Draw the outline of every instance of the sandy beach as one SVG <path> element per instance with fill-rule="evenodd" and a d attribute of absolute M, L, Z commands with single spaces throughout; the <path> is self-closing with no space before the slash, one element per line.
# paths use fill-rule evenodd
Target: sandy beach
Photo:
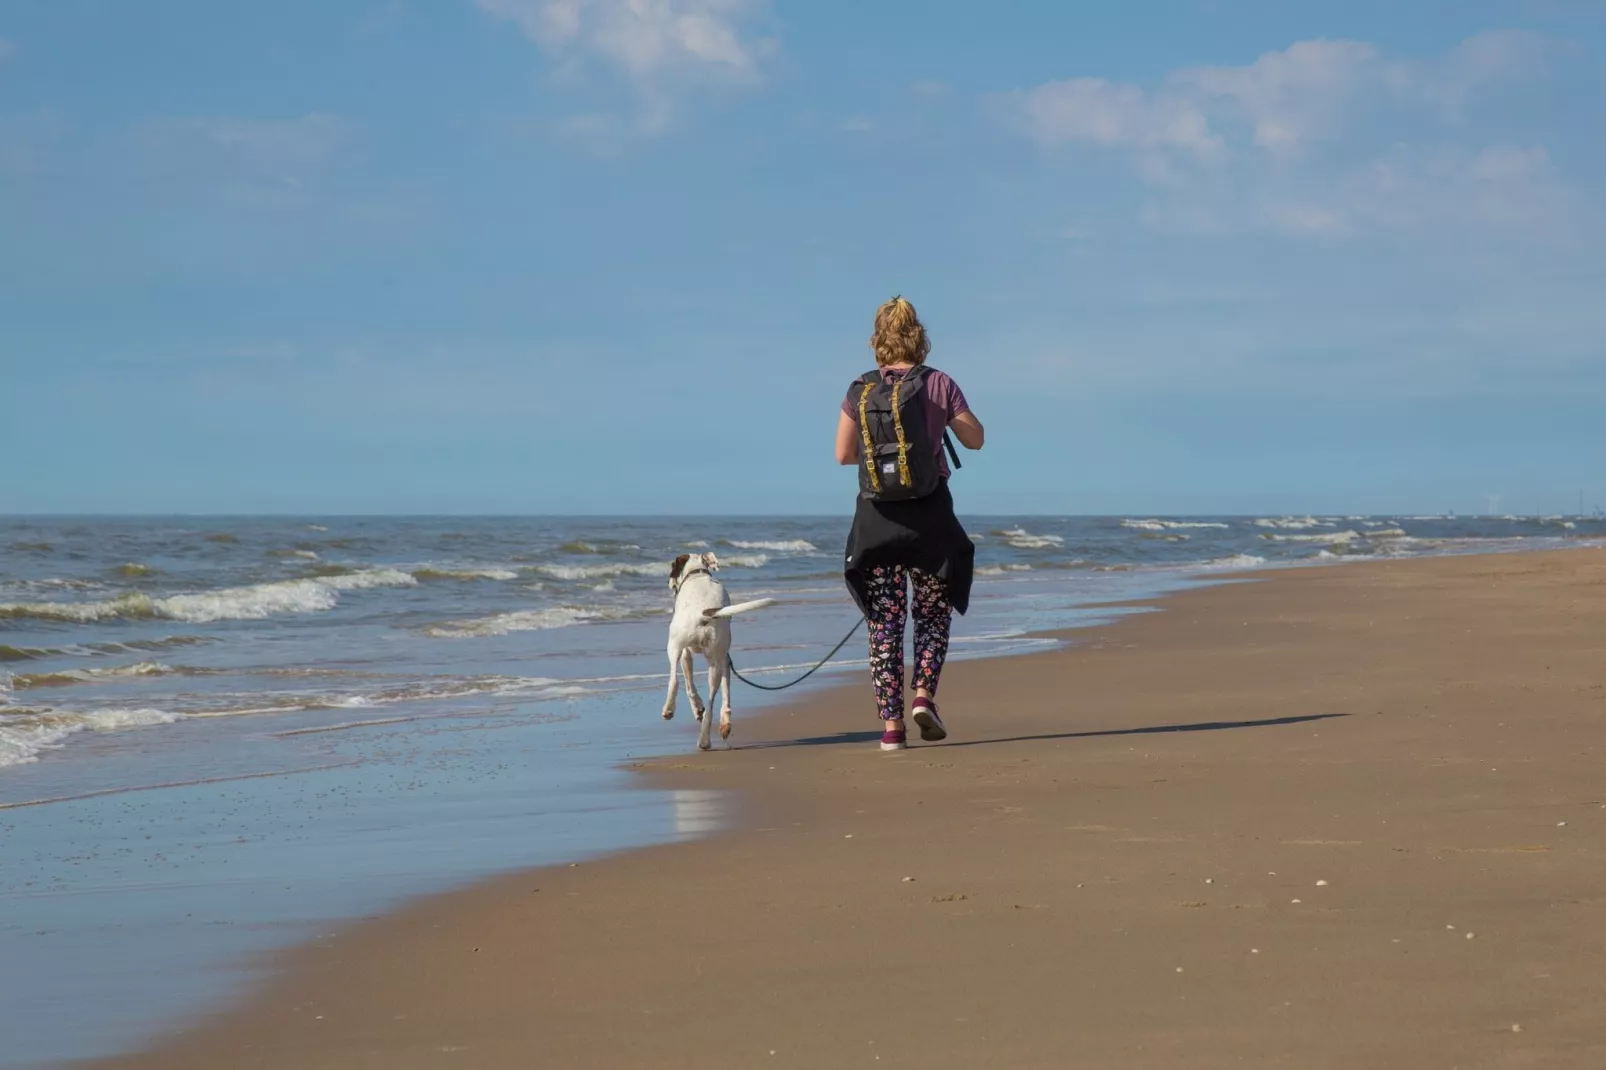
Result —
<path fill-rule="evenodd" d="M 688 805 L 723 801 L 732 827 L 710 838 L 508 876 L 406 907 L 285 955 L 274 979 L 242 1006 L 136 1055 L 92 1064 L 103 1068 L 724 1067 L 1490 1067 L 1597 1068 L 1606 1064 L 1606 792 L 1599 772 L 1606 704 L 1606 553 L 1579 551 L 1380 562 L 1278 572 L 1168 597 L 1156 611 L 1076 634 L 1074 647 L 951 666 L 940 693 L 951 741 L 887 756 L 877 751 L 866 685 L 834 689 L 762 717 L 739 718 L 731 752 L 689 753 L 640 765 L 643 783 L 683 793 Z M 663 730 L 644 705 L 642 732 Z"/>

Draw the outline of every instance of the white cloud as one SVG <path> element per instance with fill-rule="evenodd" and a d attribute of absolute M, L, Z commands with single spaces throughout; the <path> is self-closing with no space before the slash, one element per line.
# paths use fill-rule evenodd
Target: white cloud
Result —
<path fill-rule="evenodd" d="M 1168 79 L 1167 92 L 1206 110 L 1246 118 L 1256 147 L 1275 150 L 1291 147 L 1331 131 L 1346 104 L 1361 93 L 1385 84 L 1394 77 L 1371 44 L 1344 40 L 1309 40 L 1294 43 L 1285 50 L 1265 53 L 1251 64 L 1235 67 L 1203 67 L 1177 71 Z"/>
<path fill-rule="evenodd" d="M 1221 148 L 1220 140 L 1211 134 L 1204 113 L 1194 102 L 1171 94 L 1149 94 L 1136 85 L 1110 82 L 1099 78 L 1076 78 L 1042 85 L 1016 97 L 1019 120 L 1030 135 L 1045 146 L 1083 140 L 1108 146 L 1145 149 L 1166 148 L 1207 155 Z"/>
<path fill-rule="evenodd" d="M 1545 50 L 1544 39 L 1520 31 L 1490 31 L 1467 39 L 1440 60 L 1420 64 L 1386 59 L 1374 45 L 1358 41 L 1319 39 L 1300 41 L 1243 65 L 1182 68 L 1170 73 L 1155 88 L 1083 77 L 1048 83 L 1013 95 L 1006 101 L 1016 122 L 1034 139 L 1048 146 L 1083 142 L 1116 147 L 1181 150 L 1197 156 L 1224 146 L 1283 152 L 1337 136 L 1360 104 L 1368 100 L 1426 101 L 1456 112 L 1479 89 L 1499 79 L 1539 69 Z"/>
<path fill-rule="evenodd" d="M 1402 145 L 1358 162 L 1330 168 L 1259 171 L 1239 168 L 1153 192 L 1143 208 L 1142 222 L 1159 231 L 1199 234 L 1263 231 L 1304 238 L 1339 238 L 1377 231 L 1441 233 L 1514 230 L 1526 239 L 1547 232 L 1559 237 L 1588 217 L 1588 211 L 1559 175 L 1543 147 L 1498 144 L 1478 149 L 1449 145 L 1418 147 Z"/>
<path fill-rule="evenodd" d="M 1523 31 L 1497 30 L 1478 34 L 1463 41 L 1442 63 L 1422 68 L 1415 72 L 1410 84 L 1420 95 L 1442 107 L 1449 116 L 1458 117 L 1469 100 L 1478 90 L 1503 79 L 1537 73 L 1542 70 L 1549 50 L 1547 41 L 1539 35 Z"/>
<path fill-rule="evenodd" d="M 1562 216 L 1568 198 L 1547 152 L 1539 147 L 1496 145 L 1474 151 L 1452 146 L 1423 149 L 1402 148 L 1371 161 L 1344 178 L 1334 199 L 1337 210 L 1359 225 L 1371 222 L 1394 228 L 1473 222 L 1502 226 L 1539 224 Z"/>
<path fill-rule="evenodd" d="M 641 83 L 691 74 L 751 77 L 771 46 L 767 40 L 744 37 L 741 24 L 758 10 L 756 0 L 474 0 L 482 11 L 517 23 L 529 37 L 550 52 L 561 57 L 596 59 Z"/>
<path fill-rule="evenodd" d="M 691 83 L 745 84 L 755 81 L 775 42 L 746 33 L 747 24 L 761 9 L 763 0 L 474 0 L 477 7 L 493 16 L 514 22 L 557 63 L 560 72 L 573 73 L 594 64 L 623 77 L 639 101 L 635 116 L 627 123 L 609 115 L 589 114 L 558 124 L 562 132 L 610 140 L 625 132 L 657 134 L 671 126 L 678 99 Z"/>
<path fill-rule="evenodd" d="M 1017 127 L 1045 148 L 1088 147 L 1124 152 L 1150 193 L 1142 213 L 1145 222 L 1160 229 L 1195 232 L 1265 229 L 1289 235 L 1334 236 L 1375 228 L 1421 227 L 1454 221 L 1494 226 L 1533 225 L 1558 220 L 1572 203 L 1544 148 L 1504 145 L 1481 147 L 1400 145 L 1379 153 L 1376 132 L 1386 128 L 1392 141 L 1407 127 L 1426 145 L 1443 142 L 1442 120 L 1459 120 L 1474 95 L 1501 80 L 1541 71 L 1547 45 L 1541 37 L 1517 31 L 1492 31 L 1469 38 L 1438 59 L 1418 63 L 1391 59 L 1370 43 L 1344 40 L 1305 40 L 1239 65 L 1175 69 L 1152 87 L 1093 78 L 1071 78 L 1018 92 L 1005 99 L 1006 113 Z"/>

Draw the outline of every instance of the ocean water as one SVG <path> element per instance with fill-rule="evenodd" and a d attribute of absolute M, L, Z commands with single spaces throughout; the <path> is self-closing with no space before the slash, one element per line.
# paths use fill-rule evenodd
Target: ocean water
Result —
<path fill-rule="evenodd" d="M 782 683 L 822 657 L 857 620 L 839 577 L 845 518 L 273 518 L 23 518 L 0 520 L 0 965 L 0 1066 L 19 1066 L 121 1049 L 225 998 L 250 979 L 249 955 L 317 934 L 321 927 L 486 874 L 705 832 L 720 821 L 716 796 L 632 790 L 619 764 L 626 758 L 694 748 L 695 729 L 683 702 L 676 722 L 662 723 L 669 561 L 680 552 L 714 552 L 733 600 L 774 596 L 782 605 L 738 620 L 734 656 L 745 673 Z M 955 621 L 954 658 L 1006 654 L 1042 647 L 1034 632 L 1093 622 L 1119 612 L 1095 604 L 1149 596 L 1229 570 L 1414 555 L 1566 546 L 1606 536 L 1606 521 L 1584 517 L 969 517 L 979 567 L 971 614 Z M 817 680 L 863 669 L 862 640 L 855 640 Z M 737 684 L 736 745 L 743 713 L 775 699 Z"/>

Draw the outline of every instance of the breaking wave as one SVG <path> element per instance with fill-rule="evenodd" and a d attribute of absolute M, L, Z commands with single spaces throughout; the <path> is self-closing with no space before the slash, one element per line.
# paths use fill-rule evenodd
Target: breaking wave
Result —
<path fill-rule="evenodd" d="M 0 663 L 25 661 L 61 657 L 89 657 L 160 651 L 168 648 L 213 643 L 215 639 L 203 636 L 172 636 L 159 639 L 87 644 L 74 644 L 52 647 L 37 647 L 0 645 Z"/>
<path fill-rule="evenodd" d="M 1265 540 L 1277 542 L 1298 542 L 1332 544 L 1344 544 L 1362 538 L 1361 534 L 1353 530 L 1308 534 L 1278 534 L 1262 533 L 1259 537 Z"/>
<path fill-rule="evenodd" d="M 1014 573 L 1032 571 L 1032 566 L 1028 564 L 1005 564 L 999 565 L 983 566 L 975 569 L 975 574 L 981 576 L 996 576 L 1008 573 Z"/>
<path fill-rule="evenodd" d="M 812 543 L 803 539 L 768 541 L 721 540 L 719 544 L 740 549 L 761 550 L 783 553 L 817 553 L 817 547 Z"/>
<path fill-rule="evenodd" d="M 467 569 L 454 569 L 430 566 L 426 566 L 412 570 L 410 574 L 419 581 L 448 580 L 470 581 L 479 580 L 490 580 L 505 581 L 517 579 L 519 574 L 515 571 L 493 568 Z"/>
<path fill-rule="evenodd" d="M 160 662 L 139 662 L 127 665 L 104 668 L 71 669 L 54 672 L 13 674 L 10 678 L 10 686 L 16 690 L 68 686 L 108 679 L 178 675 L 206 675 L 210 670 L 171 666 Z"/>
<path fill-rule="evenodd" d="M 1166 531 L 1182 529 L 1228 529 L 1229 525 L 1221 522 L 1179 521 L 1151 518 L 1149 519 L 1123 519 L 1120 524 L 1124 527 L 1148 531 Z"/>
<path fill-rule="evenodd" d="M 606 554 L 637 551 L 641 549 L 640 545 L 619 543 L 606 540 L 601 540 L 594 542 L 583 540 L 576 540 L 562 544 L 557 548 L 562 552 L 577 554 Z"/>
<path fill-rule="evenodd" d="M 141 592 L 130 592 L 111 600 L 72 602 L 0 603 L 0 619 L 32 619 L 73 623 L 93 623 L 118 620 L 167 619 L 193 623 L 261 619 L 277 615 L 316 612 L 333 608 L 339 602 L 339 592 L 379 587 L 416 585 L 417 580 L 407 573 L 392 569 L 367 569 L 331 575 L 153 598 Z"/>
<path fill-rule="evenodd" d="M 60 746 L 67 737 L 82 731 L 108 731 L 141 726 L 172 723 L 180 719 L 178 715 L 155 709 L 107 709 L 92 711 L 74 711 L 0 707 L 0 767 L 36 761 L 41 751 Z"/>
<path fill-rule="evenodd" d="M 569 581 L 598 580 L 627 575 L 668 577 L 669 563 L 614 563 L 580 566 L 572 565 L 535 565 L 533 571 L 550 578 Z"/>
<path fill-rule="evenodd" d="M 1216 569 L 1227 569 L 1232 570 L 1253 568 L 1267 564 L 1266 558 L 1255 555 L 1240 553 L 1206 562 L 1202 567 Z"/>
<path fill-rule="evenodd" d="M 1256 526 L 1266 528 L 1290 530 L 1305 530 L 1321 527 L 1335 527 L 1334 523 L 1320 520 L 1310 516 L 1303 517 L 1259 518 L 1251 522 Z"/>
<path fill-rule="evenodd" d="M 1002 537 L 1010 547 L 1021 549 L 1054 549 L 1063 546 L 1064 540 L 1061 536 L 1034 534 L 1020 528 L 1011 529 L 995 531 L 992 534 Z"/>
<path fill-rule="evenodd" d="M 661 610 L 650 611 L 619 608 L 587 608 L 572 606 L 555 606 L 546 608 L 505 612 L 481 618 L 452 621 L 426 627 L 421 632 L 428 637 L 452 639 L 493 637 L 519 632 L 562 628 L 581 624 L 620 620 L 636 617 L 661 615 Z"/>

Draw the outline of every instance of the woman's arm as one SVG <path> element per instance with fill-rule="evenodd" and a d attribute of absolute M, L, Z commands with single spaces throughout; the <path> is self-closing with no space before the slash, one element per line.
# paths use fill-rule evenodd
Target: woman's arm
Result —
<path fill-rule="evenodd" d="M 856 465 L 859 460 L 860 436 L 857 422 L 842 411 L 839 415 L 835 446 L 836 458 L 839 465 Z"/>
<path fill-rule="evenodd" d="M 971 411 L 967 410 L 954 418 L 949 425 L 963 446 L 971 450 L 979 450 L 984 446 L 985 434 L 984 427 Z"/>

